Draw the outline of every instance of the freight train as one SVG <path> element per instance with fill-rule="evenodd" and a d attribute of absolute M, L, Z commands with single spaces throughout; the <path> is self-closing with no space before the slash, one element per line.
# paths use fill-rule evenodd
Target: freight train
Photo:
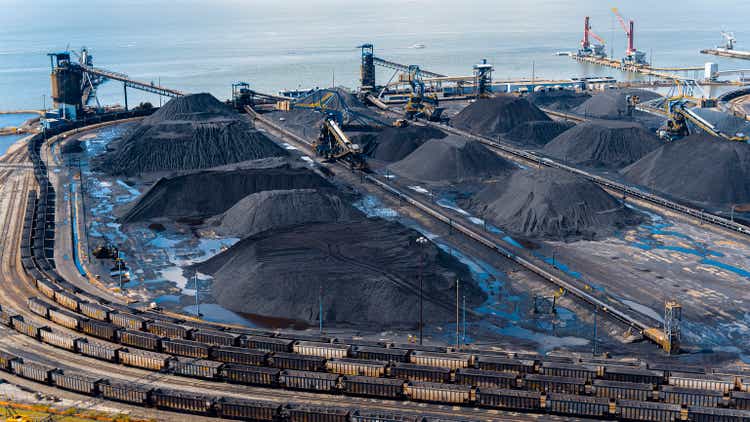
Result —
<path fill-rule="evenodd" d="M 21 248 L 21 263 L 43 296 L 61 306 L 57 307 L 37 298 L 29 298 L 28 307 L 33 312 L 60 325 L 119 345 L 69 336 L 50 328 L 31 324 L 7 307 L 0 310 L 0 322 L 24 334 L 57 347 L 103 360 L 186 376 L 220 381 L 341 394 L 488 407 L 492 408 L 638 420 L 750 420 L 750 374 L 706 374 L 701 371 L 681 372 L 669 367 L 626 365 L 605 360 L 562 358 L 499 354 L 477 351 L 449 354 L 447 349 L 362 342 L 339 343 L 336 339 L 315 336 L 287 335 L 256 330 L 232 331 L 215 325 L 181 321 L 155 312 L 108 303 L 100 298 L 89 297 L 57 274 L 51 250 L 54 245 L 54 215 L 56 194 L 47 177 L 46 166 L 40 158 L 41 134 L 29 141 L 29 151 L 40 190 L 29 194 Z M 65 388 L 65 372 L 25 362 L 21 357 L 9 356 L 5 368 L 21 376 Z M 138 397 L 142 405 L 165 406 L 160 391 L 128 385 L 121 391 L 129 397 Z M 220 415 L 225 398 L 208 398 L 201 411 L 187 405 L 190 400 L 175 399 L 173 409 Z M 107 385 L 123 385 L 112 380 L 94 380 L 88 394 L 106 396 Z M 357 412 L 345 411 L 346 418 L 325 420 L 351 420 Z M 292 410 L 284 407 L 276 416 L 289 414 Z M 87 379 L 75 374 L 67 374 L 74 378 Z M 171 397 L 186 397 L 182 392 Z"/>

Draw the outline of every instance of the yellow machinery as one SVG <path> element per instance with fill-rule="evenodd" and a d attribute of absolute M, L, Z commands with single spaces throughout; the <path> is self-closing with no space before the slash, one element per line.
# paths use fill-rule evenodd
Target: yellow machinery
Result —
<path fill-rule="evenodd" d="M 404 108 L 405 116 L 408 119 L 424 118 L 431 121 L 439 121 L 444 109 L 439 107 L 439 103 L 436 95 L 429 96 L 425 94 L 425 86 L 419 66 L 415 65 L 410 65 L 407 73 L 402 75 L 401 80 L 410 84 L 411 88 L 411 93 L 408 101 Z"/>
<path fill-rule="evenodd" d="M 404 119 L 398 119 L 393 122 L 393 126 L 396 127 L 401 127 L 401 128 L 409 126 L 408 125 L 408 120 Z"/>
<path fill-rule="evenodd" d="M 354 169 L 364 169 L 366 165 L 361 146 L 352 142 L 345 134 L 333 116 L 329 115 L 324 120 L 321 126 L 320 134 L 313 146 L 317 154 L 331 160 L 343 160 L 348 162 Z"/>

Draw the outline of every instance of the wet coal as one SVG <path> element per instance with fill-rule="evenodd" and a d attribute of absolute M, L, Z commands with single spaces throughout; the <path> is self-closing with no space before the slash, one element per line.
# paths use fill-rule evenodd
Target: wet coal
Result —
<path fill-rule="evenodd" d="M 440 130 L 432 127 L 418 126 L 412 125 L 403 128 L 395 127 L 390 127 L 371 135 L 366 141 L 361 142 L 366 148 L 372 158 L 387 162 L 393 162 L 398 161 L 404 158 L 430 139 L 440 139 L 444 138 L 448 135 Z"/>
<path fill-rule="evenodd" d="M 452 125 L 458 128 L 487 136 L 493 137 L 506 132 L 525 122 L 550 120 L 548 116 L 537 107 L 524 98 L 508 95 L 499 95 L 495 97 L 477 100 L 469 105 L 451 119 Z"/>
<path fill-rule="evenodd" d="M 594 239 L 606 237 L 623 228 L 641 222 L 643 217 L 628 208 L 592 182 L 567 172 L 550 168 L 517 171 L 507 180 L 491 184 L 468 200 L 466 205 L 476 213 L 496 225 L 511 233 L 530 238 L 544 238 L 558 240 L 565 240 L 581 238 Z"/>
<path fill-rule="evenodd" d="M 196 219 L 211 217 L 227 210 L 240 200 L 250 194 L 266 190 L 276 190 L 318 188 L 329 188 L 333 186 L 321 176 L 305 167 L 294 165 L 282 159 L 277 158 L 249 162 L 238 165 L 215 169 L 196 171 L 160 179 L 137 199 L 135 203 L 123 211 L 121 219 L 125 223 L 155 219 L 169 219 L 173 220 L 189 218 Z"/>
<path fill-rule="evenodd" d="M 569 111 L 581 105 L 591 97 L 591 94 L 584 92 L 578 92 L 570 90 L 560 90 L 554 91 L 534 92 L 528 96 L 529 101 L 539 107 L 550 109 L 556 111 Z"/>
<path fill-rule="evenodd" d="M 746 204 L 750 202 L 750 145 L 743 142 L 734 142 L 699 133 L 691 135 L 681 140 L 668 143 L 647 155 L 637 162 L 623 169 L 622 173 L 628 181 L 660 192 L 670 197 L 690 203 L 710 207 L 729 207 L 733 204 Z"/>
<path fill-rule="evenodd" d="M 622 168 L 636 161 L 662 145 L 655 135 L 636 122 L 612 121 L 590 121 L 578 125 L 562 133 L 546 145 L 543 150 L 545 154 L 563 161 L 574 164 L 593 167 L 616 168 Z"/>
<path fill-rule="evenodd" d="M 442 139 L 429 140 L 403 159 L 389 166 L 390 170 L 396 174 L 417 181 L 437 183 L 446 183 L 469 182 L 481 179 L 496 177 L 510 172 L 517 168 L 514 164 L 494 153 L 478 142 L 452 135 Z"/>
<path fill-rule="evenodd" d="M 74 154 L 84 152 L 85 148 L 84 147 L 85 144 L 81 141 L 77 139 L 73 139 L 62 144 L 61 149 L 61 154 Z"/>
<path fill-rule="evenodd" d="M 347 220 L 364 217 L 360 213 L 332 190 L 328 189 L 295 189 L 291 190 L 275 190 L 263 191 L 251 194 L 242 199 L 222 214 L 211 218 L 207 223 L 207 228 L 222 236 L 245 238 L 270 229 L 274 229 L 307 223 L 328 222 Z"/>
<path fill-rule="evenodd" d="M 657 98 L 659 95 L 651 91 L 639 89 L 618 89 L 605 91 L 596 94 L 586 101 L 573 109 L 575 113 L 589 117 L 605 119 L 622 119 L 627 118 L 627 101 L 626 97 L 629 95 L 637 95 L 642 103 L 643 102 Z"/>
<path fill-rule="evenodd" d="M 108 152 L 97 162 L 97 168 L 111 174 L 137 175 L 152 172 L 210 168 L 226 164 L 269 157 L 286 155 L 286 151 L 278 146 L 263 134 L 255 129 L 248 118 L 240 115 L 209 94 L 193 94 L 172 99 L 156 112 L 142 121 L 122 137 L 108 145 Z"/>
<path fill-rule="evenodd" d="M 543 146 L 562 133 L 574 126 L 574 123 L 559 121 L 532 121 L 519 124 L 509 132 L 505 134 L 505 138 L 519 145 L 530 147 L 539 147 Z"/>
<path fill-rule="evenodd" d="M 197 271 L 214 276 L 213 294 L 219 304 L 232 311 L 315 323 L 318 319 L 319 299 L 322 289 L 324 321 L 328 323 L 375 326 L 379 328 L 399 326 L 414 327 L 418 321 L 419 273 L 424 273 L 424 314 L 427 321 L 448 321 L 454 318 L 455 279 L 471 280 L 469 271 L 464 265 L 431 243 L 421 249 L 413 242 L 420 234 L 397 223 L 379 219 L 363 219 L 358 221 L 306 224 L 278 230 L 270 230 L 242 240 L 224 252 L 195 267 Z M 470 281 L 461 284 L 467 297 L 467 306 L 477 306 L 485 300 L 485 294 Z"/>

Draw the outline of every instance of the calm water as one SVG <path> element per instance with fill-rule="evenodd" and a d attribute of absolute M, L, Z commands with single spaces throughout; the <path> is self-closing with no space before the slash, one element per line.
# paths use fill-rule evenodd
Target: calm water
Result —
<path fill-rule="evenodd" d="M 379 56 L 406 63 L 417 63 L 445 74 L 470 74 L 472 65 L 484 57 L 496 66 L 496 77 L 530 77 L 533 61 L 537 77 L 568 77 L 611 73 L 603 69 L 576 64 L 566 57 L 554 57 L 554 52 L 574 50 L 580 40 L 583 15 L 590 14 L 594 30 L 610 41 L 618 57 L 625 47 L 625 36 L 613 18 L 609 7 L 617 5 L 625 16 L 636 20 L 636 47 L 654 55 L 655 65 L 701 65 L 707 61 L 718 61 L 721 69 L 748 67 L 748 62 L 699 55 L 698 50 L 721 43 L 720 29 L 733 30 L 739 41 L 738 48 L 750 49 L 750 29 L 745 22 L 750 13 L 750 2 L 737 0 L 684 0 L 675 8 L 673 3 L 641 0 L 606 2 L 591 0 L 524 0 L 466 0 L 457 5 L 454 1 L 376 0 L 366 2 L 335 0 L 308 1 L 190 0 L 175 2 L 149 0 L 95 1 L 36 0 L 30 1 L 0 0 L 0 109 L 40 108 L 49 89 L 47 52 L 86 45 L 94 54 L 95 64 L 150 81 L 161 81 L 164 85 L 192 92 L 208 91 L 223 99 L 230 95 L 230 82 L 243 79 L 263 91 L 274 92 L 280 89 L 330 85 L 335 78 L 335 83 L 355 87 L 358 77 L 359 44 L 372 41 Z M 122 103 L 122 86 L 111 83 L 99 90 L 103 103 Z M 146 98 L 158 104 L 160 99 L 132 92 L 131 104 Z M 426 44 L 424 49 L 408 48 L 416 43 Z M 382 81 L 390 76 L 385 70 L 378 76 Z"/>

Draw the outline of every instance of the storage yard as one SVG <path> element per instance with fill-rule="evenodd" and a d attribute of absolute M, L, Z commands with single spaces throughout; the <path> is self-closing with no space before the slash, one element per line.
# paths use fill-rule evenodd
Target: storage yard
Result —
<path fill-rule="evenodd" d="M 654 68 L 634 46 L 633 28 L 614 10 L 629 39 L 627 55 L 619 62 L 601 56 L 587 17 L 581 49 L 572 58 L 676 81 L 681 90 L 614 89 L 599 81 L 494 80 L 487 61 L 474 65 L 472 77 L 452 77 L 376 57 L 372 44 L 361 45 L 361 85 L 355 90 L 338 87 L 274 94 L 255 92 L 246 83 L 235 83 L 228 101 L 142 82 L 71 59 L 68 53 L 53 54 L 53 99 L 82 113 L 78 119 L 49 124 L 0 158 L 3 232 L 0 303 L 0 371 L 10 382 L 79 399 L 100 401 L 138 416 L 146 409 L 167 420 L 174 411 L 188 419 L 369 421 L 546 420 L 595 419 L 683 421 L 750 420 L 749 304 L 743 291 L 750 280 L 750 209 L 748 125 L 733 109 L 741 92 L 716 99 L 697 96 L 696 81 L 677 75 L 688 68 Z M 79 85 L 62 83 L 87 74 L 172 98 L 165 105 L 89 114 Z M 375 65 L 400 74 L 381 86 L 375 79 Z"/>

